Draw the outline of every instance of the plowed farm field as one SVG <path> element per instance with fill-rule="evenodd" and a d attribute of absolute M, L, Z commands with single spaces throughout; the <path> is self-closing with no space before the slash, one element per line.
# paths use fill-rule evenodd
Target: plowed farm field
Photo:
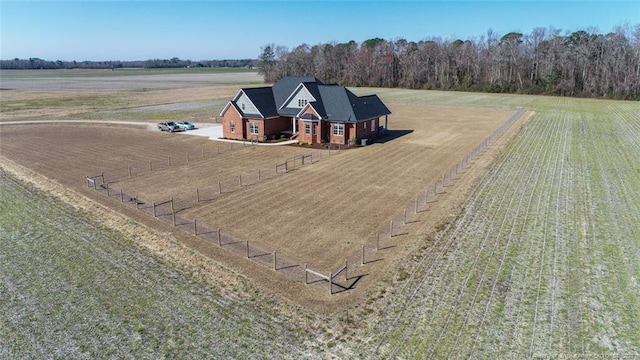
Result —
<path fill-rule="evenodd" d="M 581 101 L 580 111 L 547 110 L 530 121 L 467 199 L 457 220 L 445 229 L 419 260 L 419 264 L 395 299 L 382 311 L 389 316 L 369 333 L 373 341 L 362 349 L 372 358 L 580 358 L 637 358 L 640 353 L 640 284 L 640 226 L 640 107 L 636 104 Z"/>

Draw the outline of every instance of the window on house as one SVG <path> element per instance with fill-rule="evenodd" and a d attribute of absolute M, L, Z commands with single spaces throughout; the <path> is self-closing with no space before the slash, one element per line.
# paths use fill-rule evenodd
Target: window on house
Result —
<path fill-rule="evenodd" d="M 308 102 L 308 100 L 306 99 L 298 99 L 298 106 L 300 107 L 304 107 Z"/>
<path fill-rule="evenodd" d="M 364 127 L 364 131 L 366 134 L 367 130 L 367 122 L 365 122 L 363 123 Z"/>
<path fill-rule="evenodd" d="M 338 136 L 344 136 L 344 124 L 339 123 L 335 123 L 333 127 L 333 135 Z"/>
<path fill-rule="evenodd" d="M 311 124 L 305 122 L 305 128 L 304 133 L 307 135 L 311 134 Z"/>
<path fill-rule="evenodd" d="M 371 129 L 372 133 L 374 131 L 376 131 L 376 120 L 371 120 Z"/>
<path fill-rule="evenodd" d="M 259 124 L 257 123 L 250 123 L 250 134 L 258 134 L 259 128 Z"/>
<path fill-rule="evenodd" d="M 232 121 L 230 123 L 230 129 L 231 133 L 235 133 L 235 123 L 236 122 Z"/>
<path fill-rule="evenodd" d="M 244 112 L 245 108 L 245 103 L 242 103 L 241 106 L 241 108 Z"/>

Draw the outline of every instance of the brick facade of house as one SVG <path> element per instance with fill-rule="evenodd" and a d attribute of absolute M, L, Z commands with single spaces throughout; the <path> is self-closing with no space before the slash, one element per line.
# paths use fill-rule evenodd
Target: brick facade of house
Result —
<path fill-rule="evenodd" d="M 240 140 L 244 139 L 244 126 L 245 121 L 241 115 L 235 107 L 231 106 L 225 113 L 223 119 L 223 133 L 224 137 L 229 139 Z"/>
<path fill-rule="evenodd" d="M 228 139 L 260 141 L 275 140 L 283 136 L 292 137 L 302 142 L 315 144 L 326 143 L 346 145 L 356 144 L 363 139 L 372 141 L 378 138 L 380 116 L 386 116 L 391 113 L 376 95 L 359 97 L 340 85 L 324 84 L 315 78 L 301 77 L 288 77 L 280 80 L 272 87 L 246 88 L 240 90 L 233 100 L 228 103 L 220 114 L 223 124 L 223 136 Z"/>

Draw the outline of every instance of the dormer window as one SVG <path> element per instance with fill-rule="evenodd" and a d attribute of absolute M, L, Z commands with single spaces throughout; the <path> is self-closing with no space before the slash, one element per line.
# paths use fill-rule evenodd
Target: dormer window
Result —
<path fill-rule="evenodd" d="M 300 107 L 304 107 L 308 102 L 308 100 L 306 99 L 298 99 L 298 106 Z"/>

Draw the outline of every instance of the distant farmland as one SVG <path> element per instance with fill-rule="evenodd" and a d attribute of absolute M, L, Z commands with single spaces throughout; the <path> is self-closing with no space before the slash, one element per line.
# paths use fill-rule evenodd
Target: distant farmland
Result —
<path fill-rule="evenodd" d="M 474 162 L 494 162 L 466 196 L 432 232 L 426 231 L 391 243 L 395 252 L 414 245 L 412 256 L 387 266 L 389 274 L 370 284 L 360 303 L 339 302 L 350 294 L 334 296 L 338 305 L 316 311 L 286 302 L 260 288 L 251 279 L 196 251 L 186 251 L 164 227 L 156 229 L 131 220 L 113 220 L 102 204 L 85 199 L 86 189 L 69 201 L 75 209 L 23 183 L 3 169 L 0 178 L 0 357 L 15 358 L 63 357 L 88 358 L 99 356 L 147 358 L 170 357 L 226 358 L 241 357 L 274 358 L 470 358 L 640 358 L 640 149 L 640 103 L 534 96 L 381 89 L 353 89 L 357 93 L 378 93 L 384 102 L 407 109 L 431 108 L 508 110 L 520 106 L 535 113 L 501 153 L 493 146 Z M 2 120 L 28 119 L 32 113 L 41 118 L 108 118 L 112 113 L 143 121 L 149 114 L 128 108 L 131 95 L 154 110 L 173 100 L 186 103 L 203 89 L 221 103 L 236 85 L 197 83 L 183 89 L 123 90 L 101 95 L 92 93 L 64 108 L 71 93 L 3 92 Z M 463 172 L 429 208 L 414 227 L 426 227 L 430 218 L 450 199 L 461 194 L 460 186 L 470 174 Z M 65 166 L 64 152 L 58 149 L 39 155 L 32 168 L 39 170 Z M 30 149 L 11 146 L 2 145 L 1 159 L 19 162 Z M 191 143 L 211 153 L 217 149 L 206 143 L 168 136 L 173 147 Z M 70 178 L 59 177 L 57 187 L 81 187 L 69 179 L 83 176 L 77 169 Z M 158 250 L 144 245 L 148 236 L 168 244 Z M 26 136 L 28 132 L 10 131 L 0 125 L 0 136 Z M 31 143 L 46 142 L 50 134 L 41 129 Z M 188 263 L 176 267 L 176 257 L 186 257 Z M 187 109 L 177 106 L 179 115 L 188 115 Z M 78 127 L 77 132 L 90 132 L 89 127 Z"/>

